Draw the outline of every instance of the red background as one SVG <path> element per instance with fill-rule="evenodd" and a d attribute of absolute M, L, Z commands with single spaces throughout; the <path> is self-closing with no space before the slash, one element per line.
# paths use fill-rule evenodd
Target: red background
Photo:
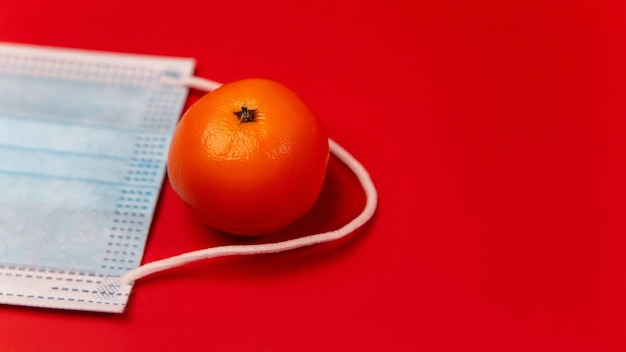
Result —
<path fill-rule="evenodd" d="M 349 150 L 369 169 L 381 195 L 375 219 L 364 229 L 342 242 L 275 255 L 207 261 L 138 282 L 123 316 L 0 306 L 0 351 L 75 350 L 350 351 L 626 351 L 626 216 L 626 3 L 622 1 L 377 0 L 373 1 L 172 1 L 0 1 L 0 41 L 198 58 L 198 75 L 224 82 L 254 76 L 276 79 L 300 93 L 322 120 L 331 136 Z M 166 181 L 146 250 L 145 261 L 222 243 L 243 242 L 202 228 L 191 219 Z M 362 207 L 363 196 L 351 175 L 333 159 L 327 186 L 317 209 L 295 229 L 304 232 L 339 226 Z M 200 95 L 193 92 L 189 104 Z"/>

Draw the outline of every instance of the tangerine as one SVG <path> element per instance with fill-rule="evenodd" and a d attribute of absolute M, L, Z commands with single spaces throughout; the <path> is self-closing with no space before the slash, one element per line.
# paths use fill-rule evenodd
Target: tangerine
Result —
<path fill-rule="evenodd" d="M 170 182 L 175 192 L 203 224 L 228 233 L 242 235 L 263 235 L 275 232 L 289 225 L 309 211 L 317 200 L 324 182 L 329 156 L 329 144 L 327 135 L 320 121 L 296 93 L 279 83 L 271 80 L 254 78 L 227 83 L 202 97 L 185 112 L 175 130 L 169 152 L 167 168 Z"/>

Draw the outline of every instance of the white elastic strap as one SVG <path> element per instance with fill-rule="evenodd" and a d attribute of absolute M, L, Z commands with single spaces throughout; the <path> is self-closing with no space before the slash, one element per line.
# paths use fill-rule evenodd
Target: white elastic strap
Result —
<path fill-rule="evenodd" d="M 365 206 L 360 214 L 348 223 L 339 229 L 322 233 L 314 234 L 280 242 L 251 245 L 231 245 L 214 247 L 190 252 L 145 264 L 125 274 L 121 279 L 123 284 L 130 284 L 143 277 L 196 261 L 225 256 L 275 253 L 312 245 L 336 240 L 346 236 L 365 224 L 374 214 L 377 206 L 378 196 L 377 191 L 367 171 L 363 165 L 332 139 L 329 139 L 330 152 L 347 166 L 356 176 L 364 190 L 366 198 Z M 209 91 L 216 89 L 220 84 L 216 82 L 196 77 L 178 83 L 189 87 Z"/>

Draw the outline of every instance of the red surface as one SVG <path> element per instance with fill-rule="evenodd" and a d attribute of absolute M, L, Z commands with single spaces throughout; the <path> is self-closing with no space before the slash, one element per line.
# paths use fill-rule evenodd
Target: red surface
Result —
<path fill-rule="evenodd" d="M 138 282 L 124 315 L 106 315 L 0 306 L 0 351 L 78 350 L 365 351 L 626 351 L 626 186 L 626 4 L 622 1 L 386 1 L 346 2 L 323 0 L 306 3 L 283 1 L 118 1 L 99 2 L 30 0 L 3 2 L 0 7 L 0 40 L 91 49 L 196 57 L 199 75 L 225 82 L 254 75 L 275 79 L 298 91 L 319 115 L 332 137 L 353 153 L 369 169 L 380 192 L 380 206 L 374 220 L 364 230 L 343 242 L 277 255 L 209 261 Z M 166 182 L 145 254 L 148 261 L 194 249 L 239 241 L 199 227 L 189 216 Z M 363 200 L 354 179 L 335 161 L 319 208 L 297 228 L 300 232 L 337 226 L 357 212 Z"/>

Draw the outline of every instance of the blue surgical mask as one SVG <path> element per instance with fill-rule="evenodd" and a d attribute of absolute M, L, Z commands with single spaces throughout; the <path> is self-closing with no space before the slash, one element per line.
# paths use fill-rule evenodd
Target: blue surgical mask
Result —
<path fill-rule="evenodd" d="M 150 57 L 0 44 L 0 303 L 55 308 L 122 313 L 136 279 L 194 261 L 229 255 L 248 255 L 279 252 L 339 239 L 350 234 L 371 219 L 377 207 L 377 192 L 366 169 L 335 141 L 329 140 L 330 152 L 352 170 L 362 186 L 366 196 L 366 203 L 361 213 L 339 229 L 273 243 L 223 246 L 197 250 L 139 266 L 163 178 L 170 139 L 186 98 L 188 87 L 209 91 L 218 88 L 220 83 L 192 76 L 194 61 L 190 59 Z"/>
<path fill-rule="evenodd" d="M 188 88 L 163 83 L 165 79 L 190 77 L 195 61 L 188 59 L 136 56 L 0 44 L 0 303 L 45 307 L 110 312 L 123 311 L 132 286 L 109 283 L 107 277 L 118 277 L 139 265 L 164 174 L 170 139 L 186 98 Z"/>

